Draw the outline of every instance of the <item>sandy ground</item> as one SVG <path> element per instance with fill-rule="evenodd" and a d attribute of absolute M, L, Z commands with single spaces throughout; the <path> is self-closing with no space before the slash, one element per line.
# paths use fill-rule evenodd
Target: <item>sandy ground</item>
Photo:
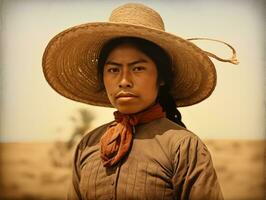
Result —
<path fill-rule="evenodd" d="M 47 143 L 6 143 L 0 145 L 0 200 L 6 199 L 45 200 L 58 200 L 65 199 L 67 190 L 71 177 L 71 169 L 70 164 L 73 150 L 65 151 L 63 144 Z M 265 141 L 231 140 L 210 140 L 205 141 L 212 155 L 214 164 L 220 181 L 225 200 L 260 200 L 265 199 L 265 154 Z"/>

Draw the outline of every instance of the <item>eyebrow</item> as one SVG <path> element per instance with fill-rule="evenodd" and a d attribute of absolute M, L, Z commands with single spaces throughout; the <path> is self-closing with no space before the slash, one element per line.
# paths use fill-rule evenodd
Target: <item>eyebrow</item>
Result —
<path fill-rule="evenodd" d="M 147 63 L 147 60 L 143 59 L 139 59 L 141 60 L 138 60 L 128 63 L 129 67 L 130 66 L 141 63 Z M 122 64 L 112 61 L 107 61 L 105 64 L 105 65 L 110 64 L 111 65 L 122 66 Z"/>

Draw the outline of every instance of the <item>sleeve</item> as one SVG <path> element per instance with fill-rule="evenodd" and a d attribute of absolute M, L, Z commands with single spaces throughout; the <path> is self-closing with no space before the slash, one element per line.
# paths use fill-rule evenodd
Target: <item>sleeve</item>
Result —
<path fill-rule="evenodd" d="M 68 191 L 67 196 L 67 200 L 81 200 L 82 198 L 79 190 L 80 172 L 80 167 L 79 167 L 81 151 L 79 145 L 78 145 L 75 150 L 73 163 L 72 164 L 72 178 Z"/>
<path fill-rule="evenodd" d="M 174 164 L 174 175 L 172 180 L 175 191 L 175 195 L 176 199 L 181 200 L 223 200 L 223 196 L 222 193 L 215 169 L 214 169 L 212 161 L 211 156 L 206 146 L 198 137 L 194 136 L 190 136 L 185 138 L 180 142 L 176 146 Z"/>

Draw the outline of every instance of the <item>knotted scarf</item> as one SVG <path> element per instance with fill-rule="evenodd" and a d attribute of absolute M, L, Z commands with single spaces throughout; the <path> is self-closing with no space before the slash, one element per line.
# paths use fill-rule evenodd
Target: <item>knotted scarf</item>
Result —
<path fill-rule="evenodd" d="M 164 117 L 165 115 L 162 108 L 160 104 L 156 104 L 145 111 L 135 114 L 129 115 L 123 114 L 118 111 L 114 112 L 115 121 L 107 128 L 107 130 L 101 138 L 100 142 L 101 148 L 101 158 L 105 167 L 111 167 L 117 163 L 127 154 L 131 147 L 133 139 L 133 129 L 136 125 L 146 123 L 156 119 Z"/>

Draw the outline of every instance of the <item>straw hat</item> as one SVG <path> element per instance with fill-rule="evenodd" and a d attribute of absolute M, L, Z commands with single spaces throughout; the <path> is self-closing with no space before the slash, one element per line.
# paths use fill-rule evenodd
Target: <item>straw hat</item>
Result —
<path fill-rule="evenodd" d="M 216 71 L 214 65 L 206 53 L 194 44 L 187 40 L 169 33 L 165 32 L 163 20 L 157 12 L 141 4 L 131 3 L 120 6 L 112 12 L 108 22 L 100 22 L 84 24 L 72 27 L 58 34 L 50 41 L 45 50 L 42 64 L 45 77 L 49 84 L 60 94 L 70 99 L 88 104 L 100 106 L 112 107 L 105 91 L 98 91 L 97 68 L 97 64 L 98 56 L 102 46 L 109 40 L 117 37 L 130 36 L 142 38 L 150 41 L 160 46 L 169 54 L 172 59 L 174 73 L 176 73 L 175 83 L 171 89 L 171 92 L 176 101 L 176 106 L 187 106 L 195 104 L 207 98 L 214 90 L 216 83 Z"/>

